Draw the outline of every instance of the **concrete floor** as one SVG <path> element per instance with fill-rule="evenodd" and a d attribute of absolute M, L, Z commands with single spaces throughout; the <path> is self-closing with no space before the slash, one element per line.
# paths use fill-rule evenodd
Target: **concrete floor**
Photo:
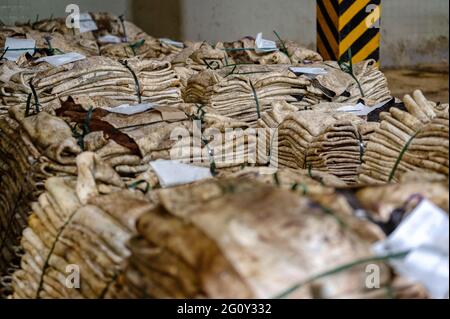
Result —
<path fill-rule="evenodd" d="M 447 103 L 449 102 L 449 72 L 448 65 L 430 65 L 414 68 L 386 69 L 381 70 L 385 73 L 388 80 L 389 86 L 393 96 L 401 98 L 406 94 L 411 94 L 415 89 L 420 89 L 428 99 L 436 102 Z"/>

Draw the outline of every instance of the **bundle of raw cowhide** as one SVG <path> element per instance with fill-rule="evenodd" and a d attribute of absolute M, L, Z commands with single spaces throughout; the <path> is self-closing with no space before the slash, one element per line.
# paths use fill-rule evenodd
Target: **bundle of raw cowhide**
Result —
<path fill-rule="evenodd" d="M 19 269 L 6 278 L 11 282 L 12 298 L 102 298 L 121 270 L 121 263 L 130 253 L 124 245 L 133 232 L 134 228 L 133 220 L 153 207 L 140 191 L 124 190 L 116 186 L 115 176 L 111 175 L 112 168 L 107 165 L 95 165 L 95 153 L 86 152 L 79 155 L 77 159 L 79 174 L 77 178 L 52 177 L 45 182 L 45 192 L 40 195 L 38 201 L 32 204 L 32 212 L 28 220 L 28 227 L 24 230 L 21 245 L 24 251 Z M 76 270 L 80 276 L 79 287 L 75 279 L 73 287 L 67 284 L 69 274 Z"/>
<path fill-rule="evenodd" d="M 154 103 L 163 105 L 181 103 L 180 81 L 171 67 L 170 63 L 157 60 L 142 60 L 137 57 L 120 62 L 104 57 L 97 56 L 74 62 L 57 67 L 52 67 L 45 62 L 38 63 L 37 69 L 31 68 L 22 69 L 16 66 L 10 68 L 8 81 L 0 82 L 0 100 L 3 105 L 19 105 L 24 106 L 28 104 L 39 105 L 41 109 L 57 109 L 60 105 L 60 100 L 66 100 L 70 95 L 74 98 L 81 97 L 100 97 L 115 100 L 117 104 L 134 104 L 143 102 Z M 8 68 L 4 64 L 1 68 Z"/>
<path fill-rule="evenodd" d="M 190 77 L 183 92 L 184 101 L 192 103 L 202 103 L 212 108 L 220 114 L 246 122 L 252 125 L 272 109 L 272 102 L 286 102 L 302 110 L 306 108 L 314 109 L 317 105 L 324 102 L 345 103 L 349 105 L 355 104 L 362 99 L 366 105 L 373 105 L 390 99 L 390 94 L 385 76 L 374 66 L 374 61 L 365 61 L 353 66 L 354 77 L 339 68 L 338 64 L 328 65 L 333 63 L 312 65 L 316 68 L 322 67 L 326 73 L 317 75 L 300 74 L 296 75 L 288 65 L 230 65 L 217 70 L 206 70 Z"/>
<path fill-rule="evenodd" d="M 254 38 L 250 37 L 246 37 L 236 41 L 232 42 L 217 43 L 216 47 L 223 50 L 238 63 L 267 64 L 291 64 L 295 65 L 299 64 L 322 61 L 322 57 L 316 52 L 301 46 L 293 41 L 278 42 L 276 50 L 258 49 Z"/>
<path fill-rule="evenodd" d="M 243 178 L 211 181 L 159 191 L 159 205 L 152 210 L 141 215 L 137 222 L 137 235 L 127 243 L 132 255 L 127 260 L 127 268 L 106 296 L 110 298 L 316 298 L 388 298 L 383 289 L 370 290 L 364 287 L 364 268 L 367 261 L 360 261 L 371 257 L 371 241 L 383 236 L 374 224 L 356 219 L 346 212 L 346 204 L 333 195 L 323 195 L 322 200 L 318 197 L 313 201 L 294 192 Z M 381 286 L 391 286 L 394 297 L 401 298 L 425 297 L 424 289 L 386 271 L 382 271 Z M 335 202 L 331 216 L 323 202 Z M 381 268 L 387 270 L 384 264 L 374 261 Z M 354 267 L 342 266 L 353 263 Z"/>
<path fill-rule="evenodd" d="M 278 126 L 278 162 L 280 166 L 301 169 L 314 169 L 327 172 L 336 176 L 348 184 L 356 184 L 358 180 L 358 171 L 362 162 L 366 140 L 376 126 L 365 121 L 358 116 L 343 112 L 300 111 L 287 116 Z"/>
<path fill-rule="evenodd" d="M 21 252 L 19 242 L 22 231 L 26 226 L 30 202 L 35 199 L 36 194 L 39 190 L 41 179 L 37 173 L 36 160 L 37 162 L 38 153 L 31 141 L 21 134 L 21 129 L 18 123 L 6 117 L 0 118 L 0 186 L 2 190 L 0 194 L 0 277 L 10 274 L 19 266 L 20 254 Z M 5 286 L 7 282 L 0 281 L 0 298 L 9 292 Z"/>
<path fill-rule="evenodd" d="M 380 114 L 381 124 L 370 137 L 364 154 L 360 177 L 361 182 L 372 184 L 379 184 L 401 180 L 403 175 L 414 172 L 422 177 L 448 179 L 449 171 L 449 142 L 448 138 L 449 130 L 449 120 L 448 105 L 439 105 L 426 99 L 420 91 L 415 91 L 413 97 L 406 95 L 404 99 L 404 104 L 407 110 L 404 111 L 394 107 L 388 111 Z"/>

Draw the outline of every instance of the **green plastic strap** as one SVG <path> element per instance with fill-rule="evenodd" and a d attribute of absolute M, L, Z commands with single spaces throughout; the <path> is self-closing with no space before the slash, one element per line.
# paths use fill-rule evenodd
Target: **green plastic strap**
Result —
<path fill-rule="evenodd" d="M 40 105 L 37 93 L 32 83 L 32 79 L 30 79 L 29 84 L 31 90 L 33 95 L 34 100 L 34 104 L 36 114 L 40 112 Z"/>
<path fill-rule="evenodd" d="M 405 153 L 409 147 L 414 138 L 418 135 L 420 131 L 417 131 L 405 144 L 402 149 L 398 156 L 394 165 L 389 176 L 388 182 L 391 182 L 393 179 L 400 163 Z"/>
<path fill-rule="evenodd" d="M 281 185 L 279 179 L 278 173 L 276 171 L 273 175 L 273 178 L 276 186 L 280 186 Z"/>
<path fill-rule="evenodd" d="M 312 166 L 309 162 L 307 165 L 308 175 L 310 178 L 314 180 L 319 182 L 322 186 L 326 186 L 325 185 L 322 178 L 320 177 L 316 177 L 312 175 Z"/>
<path fill-rule="evenodd" d="M 7 51 L 8 51 L 9 47 L 6 47 L 4 51 L 3 49 L 3 52 L 0 57 L 0 60 L 2 60 Z"/>
<path fill-rule="evenodd" d="M 273 31 L 275 35 L 278 39 L 280 41 L 281 47 L 282 45 L 281 52 L 282 52 L 288 57 L 291 64 L 292 64 L 292 61 L 291 56 L 290 56 L 286 46 L 284 40 L 282 40 L 282 39 L 277 32 L 278 31 L 273 30 Z"/>
<path fill-rule="evenodd" d="M 343 62 L 339 62 L 339 65 L 342 71 L 352 76 L 352 77 L 356 82 L 358 86 L 362 97 L 365 97 L 365 95 L 361 85 L 359 81 L 356 77 L 353 71 L 352 52 L 350 47 L 348 50 L 349 61 L 347 63 Z"/>
<path fill-rule="evenodd" d="M 301 186 L 303 195 L 306 195 L 308 193 L 308 189 L 306 184 L 302 182 L 303 183 L 297 184 L 299 183 L 294 183 L 291 187 L 292 192 L 297 190 L 299 186 Z"/>
<path fill-rule="evenodd" d="M 39 294 L 42 289 L 46 270 L 49 266 L 49 262 L 51 257 L 52 256 L 58 242 L 63 232 L 70 223 L 78 211 L 77 209 L 76 211 L 71 214 L 66 222 L 60 228 L 50 249 L 43 266 L 37 291 L 36 292 L 35 299 L 40 299 Z"/>
<path fill-rule="evenodd" d="M 148 193 L 148 192 L 151 188 L 150 183 L 148 181 L 144 180 L 139 180 L 135 182 L 134 182 L 127 187 L 130 189 L 137 189 L 137 187 L 141 184 L 146 184 L 146 186 L 143 192 L 144 192 L 144 194 Z"/>
<path fill-rule="evenodd" d="M 30 114 L 30 109 L 31 103 L 32 93 L 29 93 L 27 99 L 25 113 L 25 117 L 28 117 Z"/>
<path fill-rule="evenodd" d="M 124 38 L 125 42 L 128 42 L 128 39 L 125 25 L 124 20 L 124 16 L 123 14 L 118 17 L 121 24 L 123 30 Z"/>
<path fill-rule="evenodd" d="M 257 96 L 256 90 L 252 82 L 253 81 L 249 81 L 253 92 L 253 94 L 256 104 L 257 116 L 259 120 L 261 118 L 260 113 L 260 107 L 259 100 Z"/>
<path fill-rule="evenodd" d="M 196 119 L 201 121 L 202 122 L 204 121 L 204 117 L 206 113 L 204 109 L 203 110 L 204 106 L 203 104 L 197 105 L 199 104 L 196 104 L 197 110 L 196 114 L 195 115 Z"/>
<path fill-rule="evenodd" d="M 1 50 L 5 53 L 7 51 L 18 51 L 29 50 L 33 50 L 35 51 L 39 49 L 35 47 L 31 48 L 8 48 L 10 47 L 6 48 L 5 50 Z"/>
<path fill-rule="evenodd" d="M 145 39 L 140 39 L 142 40 L 136 41 L 136 42 L 129 45 L 129 47 L 130 47 L 132 51 L 134 56 L 136 56 L 136 49 L 137 49 L 142 46 L 145 42 Z M 127 55 L 128 57 L 128 54 Z"/>
<path fill-rule="evenodd" d="M 210 163 L 210 171 L 212 175 L 212 176 L 216 176 L 218 174 L 217 171 L 217 167 L 214 158 L 213 150 L 209 147 L 208 142 L 205 138 L 203 134 L 203 123 L 204 117 L 206 113 L 203 109 L 204 105 L 200 104 L 201 105 L 196 105 L 197 109 L 197 113 L 194 116 L 194 118 L 200 121 L 200 126 L 201 138 L 202 142 L 205 146 L 207 148 L 207 152 Z"/>
<path fill-rule="evenodd" d="M 211 59 L 203 58 L 202 61 L 204 62 L 208 69 L 215 70 L 221 69 L 220 68 L 220 63 L 216 60 L 218 59 Z"/>
<path fill-rule="evenodd" d="M 138 99 L 138 103 L 142 103 L 141 92 L 140 93 L 141 89 L 140 84 L 137 77 L 135 73 L 129 65 L 127 60 L 123 61 L 120 61 L 120 63 L 124 65 L 131 73 L 134 79 L 135 83 L 136 91 Z"/>
<path fill-rule="evenodd" d="M 365 258 L 354 261 L 337 267 L 314 276 L 300 283 L 296 284 L 284 292 L 274 297 L 274 299 L 280 299 L 284 298 L 288 296 L 297 290 L 319 279 L 342 272 L 352 268 L 356 266 L 372 262 L 378 262 L 387 260 L 392 259 L 398 259 L 403 258 L 408 255 L 410 251 L 405 251 L 403 252 L 395 253 L 382 256 Z"/>

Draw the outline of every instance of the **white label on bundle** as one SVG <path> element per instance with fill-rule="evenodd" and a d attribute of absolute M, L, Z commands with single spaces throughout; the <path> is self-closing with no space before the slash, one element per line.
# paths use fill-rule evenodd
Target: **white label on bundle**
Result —
<path fill-rule="evenodd" d="M 262 33 L 258 33 L 255 41 L 256 47 L 255 51 L 258 53 L 265 52 L 269 52 L 278 50 L 277 46 L 275 41 L 267 40 L 262 38 Z"/>
<path fill-rule="evenodd" d="M 172 45 L 172 46 L 180 48 L 184 48 L 184 44 L 185 43 L 176 41 L 166 38 L 160 38 L 159 40 L 164 43 L 168 45 Z"/>
<path fill-rule="evenodd" d="M 173 186 L 186 184 L 205 179 L 212 178 L 212 176 L 209 168 L 199 167 L 186 164 L 182 163 L 178 161 L 166 160 L 158 160 L 150 162 L 152 168 L 156 174 L 159 180 L 161 186 L 164 188 Z"/>
<path fill-rule="evenodd" d="M 125 104 L 115 107 L 101 107 L 104 109 L 108 111 L 108 112 L 121 114 L 126 115 L 131 115 L 141 113 L 151 109 L 155 107 L 155 104 L 149 103 L 143 103 L 141 104 L 137 104 L 133 105 Z"/>
<path fill-rule="evenodd" d="M 69 52 L 71 53 L 67 53 L 59 55 L 49 56 L 40 58 L 35 62 L 42 62 L 44 61 L 56 67 L 59 66 L 69 63 L 85 59 L 86 58 L 84 55 L 74 52 Z"/>
<path fill-rule="evenodd" d="M 386 101 L 370 107 L 363 104 L 361 103 L 356 104 L 358 105 L 351 106 L 351 105 L 338 108 L 337 111 L 346 112 L 348 112 L 358 116 L 366 116 L 370 113 L 377 109 L 382 107 L 387 104 L 390 100 Z"/>
<path fill-rule="evenodd" d="M 376 243 L 373 248 L 377 255 L 383 255 L 405 251 L 411 251 L 404 259 L 392 259 L 389 261 L 398 273 L 407 278 L 421 283 L 429 292 L 432 297 L 437 299 L 448 298 L 449 288 L 449 219 L 447 214 L 428 200 L 423 200 L 386 240 Z"/>
<path fill-rule="evenodd" d="M 122 39 L 120 37 L 113 35 L 108 34 L 106 35 L 100 36 L 98 39 L 99 42 L 104 43 L 122 43 Z"/>
<path fill-rule="evenodd" d="M 327 71 L 323 68 L 305 67 L 291 67 L 289 68 L 293 73 L 298 74 L 302 74 L 319 75 L 323 75 L 327 74 Z"/>
<path fill-rule="evenodd" d="M 80 33 L 83 33 L 97 30 L 98 29 L 96 24 L 89 13 L 81 13 L 79 16 Z"/>
<path fill-rule="evenodd" d="M 7 37 L 5 43 L 4 51 L 7 47 L 8 49 L 4 55 L 4 58 L 8 60 L 16 62 L 22 54 L 28 53 L 33 54 L 36 43 L 34 39 L 20 39 Z"/>
<path fill-rule="evenodd" d="M 347 112 L 357 114 L 365 112 L 368 108 L 370 110 L 371 108 L 364 105 L 365 104 L 359 103 L 355 105 L 349 105 L 343 106 L 338 108 L 337 111 L 343 112 Z"/>

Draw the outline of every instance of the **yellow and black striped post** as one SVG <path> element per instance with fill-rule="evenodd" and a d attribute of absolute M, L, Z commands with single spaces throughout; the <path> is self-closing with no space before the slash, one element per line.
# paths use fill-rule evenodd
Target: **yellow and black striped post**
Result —
<path fill-rule="evenodd" d="M 317 0 L 317 50 L 322 55 L 325 60 L 348 61 L 349 57 L 349 50 L 351 50 L 352 60 L 354 63 L 369 59 L 373 59 L 379 62 L 381 7 L 381 0 Z"/>

